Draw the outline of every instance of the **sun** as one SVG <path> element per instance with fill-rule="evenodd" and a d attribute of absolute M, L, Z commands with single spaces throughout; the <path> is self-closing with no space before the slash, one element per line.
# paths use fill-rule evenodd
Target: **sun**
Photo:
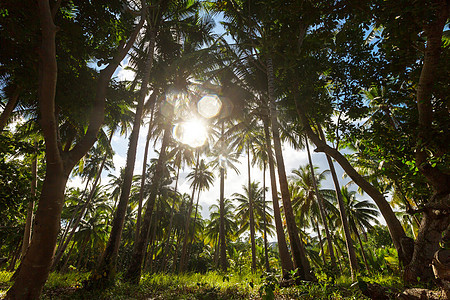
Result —
<path fill-rule="evenodd" d="M 194 148 L 200 147 L 206 142 L 207 136 L 207 130 L 206 126 L 202 120 L 198 119 L 192 119 L 175 125 L 173 130 L 173 134 L 176 140 L 184 144 L 186 144 Z"/>

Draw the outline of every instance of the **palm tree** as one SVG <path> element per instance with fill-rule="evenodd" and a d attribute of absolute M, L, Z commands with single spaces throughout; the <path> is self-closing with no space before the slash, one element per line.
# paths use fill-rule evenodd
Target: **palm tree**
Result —
<path fill-rule="evenodd" d="M 244 194 L 236 193 L 233 194 L 234 200 L 238 201 L 239 205 L 236 209 L 237 211 L 236 217 L 240 222 L 240 229 L 238 235 L 245 231 L 250 230 L 250 238 L 252 253 L 252 271 L 256 271 L 256 252 L 255 231 L 263 231 L 263 234 L 267 234 L 267 230 L 266 223 L 272 221 L 272 217 L 268 212 L 269 210 L 263 196 L 264 192 L 263 188 L 259 188 L 259 183 L 253 182 L 250 186 L 250 191 L 248 186 L 243 186 Z"/>
<path fill-rule="evenodd" d="M 197 214 L 199 197 L 201 191 L 209 188 L 214 179 L 214 175 L 208 170 L 208 166 L 203 159 L 200 162 L 199 157 L 200 152 L 197 152 L 197 163 L 192 172 L 188 174 L 187 179 L 192 179 L 191 187 L 192 189 L 192 195 L 188 211 L 185 227 L 185 234 L 180 261 L 179 270 L 181 273 L 185 270 L 187 247 L 188 247 L 189 227 L 191 215 L 195 193 L 197 190 L 197 201 L 195 213 L 194 228 L 193 237 L 195 233 L 195 222 L 197 218 Z"/>
<path fill-rule="evenodd" d="M 365 232 L 373 226 L 370 222 L 377 224 L 379 223 L 377 219 L 379 213 L 376 206 L 372 203 L 367 200 L 360 201 L 356 199 L 356 191 L 349 191 L 347 187 L 343 186 L 341 190 L 346 212 L 349 219 L 349 224 L 351 229 L 356 236 L 360 244 L 361 252 L 367 271 L 369 271 L 369 267 L 362 242 L 360 236 L 360 234 Z"/>
<path fill-rule="evenodd" d="M 234 214 L 235 208 L 231 200 L 226 198 L 222 200 L 223 204 L 223 207 L 221 212 L 220 204 L 221 200 L 219 198 L 218 201 L 219 205 L 215 204 L 211 205 L 209 209 L 210 211 L 210 219 L 205 228 L 205 234 L 207 238 L 211 241 L 214 246 L 215 260 L 216 265 L 219 264 L 221 239 L 223 237 L 220 235 L 221 229 L 221 218 L 223 221 L 223 226 L 225 234 L 224 237 L 227 240 L 231 240 L 236 232 L 238 228 L 235 219 Z"/>
<path fill-rule="evenodd" d="M 241 228 L 239 234 L 248 229 L 250 230 L 250 236 L 252 256 L 252 263 L 251 267 L 253 272 L 257 271 L 256 270 L 256 256 L 255 233 L 255 218 L 253 209 L 255 200 L 258 196 L 258 188 L 257 183 L 253 183 L 247 187 L 243 186 L 244 191 L 245 195 L 237 193 L 233 193 L 234 200 L 236 200 L 240 203 L 237 209 L 238 213 L 237 213 L 236 217 L 241 220 L 240 224 Z"/>
<path fill-rule="evenodd" d="M 333 163 L 331 157 L 326 154 L 326 156 L 330 169 L 332 176 L 333 182 L 335 186 L 336 193 L 336 197 L 338 201 L 338 205 L 343 229 L 349 258 L 351 274 L 352 279 L 354 279 L 357 271 L 358 271 L 358 267 L 354 248 L 353 241 L 350 234 L 350 229 L 348 224 L 348 220 L 346 214 L 343 197 L 341 192 L 339 183 Z"/>
<path fill-rule="evenodd" d="M 305 216 L 309 211 L 312 223 L 316 230 L 319 238 L 319 242 L 324 260 L 324 251 L 322 243 L 321 234 L 317 223 L 315 220 L 322 216 L 322 223 L 324 226 L 326 232 L 328 231 L 327 237 L 329 253 L 332 259 L 332 263 L 335 267 L 334 255 L 331 241 L 331 237 L 328 230 L 328 226 L 326 220 L 325 206 L 329 207 L 331 206 L 328 200 L 333 200 L 332 190 L 319 190 L 320 184 L 326 177 L 326 175 L 329 171 L 324 171 L 315 176 L 314 171 L 319 167 L 313 167 L 312 169 L 310 164 L 305 166 L 300 166 L 297 170 L 293 170 L 290 178 L 294 186 L 291 187 L 291 192 L 299 188 L 304 195 L 293 195 L 297 198 L 295 202 L 293 199 L 294 207 L 301 205 L 300 210 L 300 214 Z"/>
<path fill-rule="evenodd" d="M 238 161 L 238 155 L 231 148 L 226 145 L 223 140 L 224 132 L 224 122 L 222 119 L 221 130 L 221 135 L 212 154 L 215 158 L 212 162 L 213 168 L 219 168 L 220 176 L 220 196 L 219 200 L 220 214 L 220 220 L 219 241 L 220 245 L 219 249 L 220 265 L 221 269 L 225 271 L 228 265 L 226 255 L 225 221 L 224 217 L 225 211 L 225 198 L 224 196 L 225 178 L 228 167 L 232 169 L 238 174 L 240 173 L 235 165 Z"/>
<path fill-rule="evenodd" d="M 171 241 L 173 221 L 176 201 L 178 197 L 177 193 L 179 177 L 180 171 L 182 164 L 193 164 L 193 160 L 194 160 L 192 148 L 189 146 L 178 142 L 168 155 L 170 157 L 174 158 L 173 162 L 176 167 L 176 175 L 174 192 L 172 196 L 172 203 L 170 212 L 170 216 L 169 225 L 167 230 L 165 242 L 163 244 L 163 250 L 161 266 L 161 270 L 164 271 L 166 266 L 166 257 L 170 247 L 165 247 L 165 245 L 171 245 Z"/>

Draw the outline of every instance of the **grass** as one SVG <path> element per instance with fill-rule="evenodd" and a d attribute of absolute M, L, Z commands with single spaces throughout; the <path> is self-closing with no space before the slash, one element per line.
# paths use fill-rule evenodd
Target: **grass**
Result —
<path fill-rule="evenodd" d="M 179 275 L 165 274 L 144 274 L 139 285 L 130 284 L 118 279 L 116 285 L 102 290 L 84 290 L 81 283 L 89 277 L 89 273 L 73 271 L 65 274 L 51 273 L 44 288 L 42 299 L 168 299 L 172 300 L 179 299 L 195 299 L 206 300 L 221 299 L 225 300 L 244 299 L 259 299 L 263 300 L 278 299 L 303 299 L 307 300 L 330 299 L 368 299 L 360 293 L 358 286 L 353 285 L 349 277 L 341 276 L 333 280 L 322 273 L 317 275 L 318 283 L 304 282 L 298 285 L 286 288 L 279 287 L 277 283 L 279 278 L 274 275 L 248 274 L 224 274 L 213 271 L 205 274 L 193 273 Z M 376 274 L 369 277 L 362 276 L 358 279 L 367 282 L 375 282 L 395 290 L 402 287 L 401 278 L 388 274 Z M 4 296 L 11 283 L 9 282 L 12 272 L 0 271 L 0 299 Z"/>

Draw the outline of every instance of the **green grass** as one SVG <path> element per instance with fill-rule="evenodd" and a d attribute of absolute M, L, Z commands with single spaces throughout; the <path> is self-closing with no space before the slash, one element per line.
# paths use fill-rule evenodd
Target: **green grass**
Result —
<path fill-rule="evenodd" d="M 3 271 L 5 270 L 0 270 L 0 299 L 4 299 L 3 298 L 5 295 L 7 290 L 8 290 L 12 283 L 10 282 L 9 281 L 11 277 L 13 274 L 13 272 Z"/>
<path fill-rule="evenodd" d="M 82 288 L 83 281 L 88 279 L 89 273 L 73 271 L 65 274 L 51 273 L 44 288 L 42 299 L 149 299 L 167 299 L 171 300 L 186 299 L 212 300 L 217 299 L 229 300 L 240 299 L 259 299 L 263 300 L 280 299 L 303 299 L 307 300 L 336 299 L 367 299 L 359 290 L 358 285 L 352 287 L 352 280 L 346 276 L 337 277 L 334 281 L 322 273 L 317 275 L 318 283 L 304 282 L 298 285 L 286 288 L 279 287 L 277 283 L 279 279 L 276 275 L 246 274 L 239 275 L 231 273 L 223 274 L 215 271 L 204 274 L 192 273 L 179 275 L 165 274 L 144 274 L 139 285 L 130 284 L 122 281 L 119 276 L 115 286 L 99 290 L 86 290 Z M 371 276 L 360 276 L 359 280 L 378 283 L 393 290 L 402 288 L 401 278 L 388 274 L 375 274 Z M 11 284 L 9 280 L 13 273 L 0 270 L 0 299 L 4 296 Z"/>

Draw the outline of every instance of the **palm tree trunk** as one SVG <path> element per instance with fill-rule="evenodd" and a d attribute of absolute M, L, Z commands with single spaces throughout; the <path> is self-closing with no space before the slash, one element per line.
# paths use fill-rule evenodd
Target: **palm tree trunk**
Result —
<path fill-rule="evenodd" d="M 356 226 L 356 225 L 353 224 L 353 229 L 356 235 L 360 245 L 361 251 L 361 252 L 363 259 L 367 272 L 370 272 L 370 270 L 365 253 L 363 244 L 359 234 L 358 233 Z"/>
<path fill-rule="evenodd" d="M 272 148 L 269 130 L 267 116 L 262 118 L 264 127 L 265 139 L 268 156 L 269 173 L 270 175 L 273 210 L 276 228 L 277 236 L 277 241 L 282 269 L 283 277 L 288 276 L 289 272 L 294 269 L 292 260 L 288 249 L 282 222 L 280 209 L 279 207 L 277 186 L 275 172 L 275 163 L 273 159 Z"/>
<path fill-rule="evenodd" d="M 285 215 L 294 263 L 294 267 L 298 269 L 300 279 L 314 281 L 315 277 L 311 270 L 309 263 L 306 257 L 306 253 L 303 245 L 299 238 L 298 229 L 296 224 L 289 192 L 285 169 L 279 132 L 276 107 L 275 108 L 274 87 L 274 79 L 272 59 L 268 57 L 267 62 L 268 92 L 269 96 L 269 114 L 271 119 L 272 131 L 274 143 L 275 157 L 276 157 L 278 174 Z"/>
<path fill-rule="evenodd" d="M 251 190 L 251 177 L 250 156 L 250 145 L 248 141 L 247 146 L 247 154 L 248 176 L 248 191 L 249 209 L 250 235 L 251 241 L 252 259 L 252 263 L 251 267 L 253 272 L 257 271 L 256 270 L 256 254 L 255 233 L 255 225 L 253 207 L 253 200 Z"/>
<path fill-rule="evenodd" d="M 69 235 L 64 242 L 58 249 L 57 253 L 53 261 L 52 269 L 55 269 L 60 260 L 64 253 L 67 247 L 74 235 L 85 213 L 87 208 L 92 200 L 101 177 L 102 172 L 107 159 L 107 153 L 105 153 L 96 175 L 92 188 L 88 197 L 86 201 L 80 211 L 78 216 L 73 225 L 72 230 Z M 111 132 L 109 138 L 109 143 L 111 143 L 113 135 L 113 132 Z"/>
<path fill-rule="evenodd" d="M 175 273 L 176 268 L 177 264 L 178 250 L 181 240 L 181 232 L 179 232 L 177 236 L 177 240 L 175 250 L 174 250 L 172 267 L 172 273 Z"/>
<path fill-rule="evenodd" d="M 150 190 L 150 194 L 147 203 L 143 222 L 138 243 L 134 244 L 132 258 L 129 267 L 124 277 L 124 279 L 130 282 L 138 283 L 140 279 L 142 268 L 141 268 L 147 241 L 148 232 L 151 224 L 153 211 L 157 195 L 158 194 L 161 181 L 165 173 L 164 170 L 164 165 L 167 160 L 166 150 L 169 144 L 171 129 L 171 124 L 168 122 L 164 127 L 164 132 L 163 139 L 159 156 Z"/>
<path fill-rule="evenodd" d="M 129 141 L 129 146 L 127 154 L 127 160 L 124 175 L 124 180 L 120 198 L 114 218 L 110 236 L 105 250 L 100 263 L 91 277 L 92 278 L 100 277 L 99 282 L 112 282 L 115 276 L 115 268 L 119 247 L 121 237 L 131 188 L 136 157 L 137 146 L 145 98 L 148 90 L 149 76 L 152 68 L 155 43 L 155 37 L 156 33 L 152 30 L 149 44 L 147 52 L 147 58 L 144 72 L 133 125 L 133 129 Z"/>
<path fill-rule="evenodd" d="M 408 265 L 411 259 L 413 249 L 412 240 L 407 237 L 401 224 L 395 215 L 390 205 L 379 191 L 359 174 L 342 154 L 337 150 L 327 145 L 326 140 L 318 136 L 312 129 L 308 119 L 299 103 L 296 100 L 296 109 L 305 130 L 309 138 L 316 146 L 316 152 L 324 152 L 328 155 L 334 158 L 354 182 L 372 198 L 378 207 L 386 222 L 394 245 L 398 253 L 399 261 L 404 265 Z"/>
<path fill-rule="evenodd" d="M 72 246 L 71 246 L 67 255 L 67 257 L 65 261 L 64 262 L 63 266 L 61 267 L 61 271 L 64 272 L 70 259 L 70 257 L 76 243 L 74 242 L 72 242 Z"/>
<path fill-rule="evenodd" d="M 333 162 L 330 157 L 326 155 L 328 163 L 332 176 L 333 181 L 335 186 L 337 201 L 338 199 L 338 205 L 340 213 L 340 216 L 343 227 L 347 250 L 350 264 L 351 274 L 352 279 L 355 279 L 356 272 L 358 271 L 358 267 L 355 250 L 354 249 L 353 241 L 350 235 L 350 230 L 346 213 L 338 179 L 336 173 Z"/>
<path fill-rule="evenodd" d="M 320 232 L 320 228 L 319 227 L 318 222 L 316 222 L 315 218 L 311 217 L 311 222 L 312 222 L 314 227 L 316 231 L 318 236 L 319 244 L 322 254 L 322 258 L 324 265 L 326 265 L 325 254 L 324 250 L 321 236 Z"/>
<path fill-rule="evenodd" d="M 194 216 L 193 228 L 192 232 L 191 241 L 189 245 L 188 243 L 187 256 L 188 257 L 190 257 L 190 251 L 191 247 L 195 240 L 195 231 L 196 223 L 197 219 L 198 207 L 200 192 L 201 192 L 200 187 L 198 188 L 197 197 L 196 206 Z"/>
<path fill-rule="evenodd" d="M 177 195 L 177 190 L 178 186 L 179 176 L 181 165 L 181 160 L 180 160 L 177 166 L 177 172 L 173 199 L 171 207 L 171 212 L 170 217 L 169 226 L 167 230 L 167 236 L 165 241 L 163 244 L 163 250 L 161 267 L 161 271 L 165 272 L 167 259 L 166 259 L 169 249 L 169 245 L 171 245 L 172 241 L 171 237 L 172 237 L 171 233 L 172 233 L 173 220 Z"/>
<path fill-rule="evenodd" d="M 143 200 L 144 188 L 146 177 L 148 152 L 151 135 L 151 131 L 153 123 L 154 110 L 156 99 L 156 93 L 152 93 L 150 101 L 151 101 L 151 115 L 148 127 L 148 129 L 144 151 L 144 155 L 142 169 L 140 187 L 139 191 L 138 206 L 138 212 L 136 222 L 135 241 L 133 242 L 137 243 L 138 238 L 141 225 L 142 204 Z"/>
<path fill-rule="evenodd" d="M 80 246 L 79 247 L 81 250 L 80 255 L 79 253 L 77 263 L 75 268 L 79 270 L 87 247 L 86 247 L 89 240 L 89 234 L 87 234 L 85 239 L 82 241 Z"/>
<path fill-rule="evenodd" d="M 195 194 L 196 187 L 199 188 L 198 186 L 194 185 L 193 188 L 191 198 L 189 203 L 185 226 L 185 235 L 183 241 L 181 256 L 180 258 L 179 271 L 181 273 L 185 271 L 186 258 L 188 242 L 189 233 L 189 229 L 191 216 Z M 194 178 L 198 177 L 197 176 L 199 164 L 199 150 L 197 153 L 197 158 L 194 175 Z"/>
<path fill-rule="evenodd" d="M 10 263 L 7 269 L 7 270 L 11 272 L 14 271 L 16 264 L 16 263 L 19 258 L 21 254 L 22 244 L 22 242 L 19 242 L 19 244 L 16 248 L 11 257 Z"/>
<path fill-rule="evenodd" d="M 267 233 L 267 227 L 266 208 L 266 175 L 265 177 L 266 169 L 266 164 L 267 163 L 263 162 L 263 204 L 264 204 L 263 208 L 264 228 L 264 250 L 265 266 L 266 272 L 270 272 L 270 268 L 268 256 L 268 252 Z"/>
<path fill-rule="evenodd" d="M 78 212 L 79 214 L 78 206 L 81 206 L 80 207 L 80 211 L 82 207 L 80 203 L 79 205 L 74 209 L 69 222 L 65 227 L 64 232 L 59 242 L 59 245 L 55 253 L 56 253 L 55 256 L 56 258 L 61 250 L 61 247 L 64 243 L 72 225 L 76 219 L 77 215 Z M 79 202 L 81 203 L 85 196 L 92 178 L 93 177 L 89 176 L 86 181 L 86 184 L 79 199 L 82 200 Z M 52 266 L 52 270 L 55 265 L 56 265 L 55 262 L 55 258 Z"/>
<path fill-rule="evenodd" d="M 332 239 L 329 231 L 327 222 L 326 221 L 326 216 L 324 208 L 323 198 L 318 189 L 312 161 L 311 155 L 307 138 L 305 137 L 305 141 L 308 157 L 310 168 L 314 190 L 318 201 L 321 219 L 324 227 L 325 228 L 326 236 L 328 243 L 328 248 L 330 255 L 331 263 L 333 268 L 336 268 L 336 264 L 333 247 L 332 244 Z"/>
<path fill-rule="evenodd" d="M 225 171 L 224 166 L 220 166 L 220 187 L 219 210 L 220 214 L 219 221 L 219 226 L 220 256 L 219 260 L 220 268 L 224 271 L 226 271 L 228 266 L 227 262 L 226 251 L 225 225 L 224 213 L 224 193 Z M 222 121 L 221 128 L 221 139 L 224 134 L 224 121 Z M 223 144 L 223 141 L 220 142 Z"/>
<path fill-rule="evenodd" d="M 36 152 L 32 163 L 31 170 L 32 176 L 30 192 L 30 199 L 27 208 L 27 214 L 25 227 L 23 240 L 22 245 L 22 251 L 21 256 L 24 257 L 28 248 L 31 237 L 32 229 L 33 217 L 35 198 L 36 194 L 37 174 L 37 154 Z M 37 148 L 37 144 L 35 142 L 35 148 Z"/>
<path fill-rule="evenodd" d="M 13 94 L 9 98 L 6 106 L 0 116 L 0 131 L 2 131 L 6 125 L 10 116 L 17 104 L 19 97 L 20 92 L 20 88 L 16 87 L 15 88 Z"/>

